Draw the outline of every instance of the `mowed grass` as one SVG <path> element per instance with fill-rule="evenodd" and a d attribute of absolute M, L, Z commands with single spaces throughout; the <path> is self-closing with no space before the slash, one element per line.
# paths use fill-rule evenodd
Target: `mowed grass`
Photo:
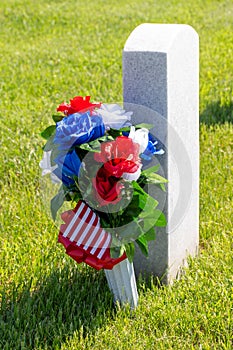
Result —
<path fill-rule="evenodd" d="M 0 164 L 0 236 L 1 263 L 0 267 L 1 301 L 0 326 L 0 349 L 181 349 L 232 349 L 233 320 L 233 234 L 232 230 L 233 184 L 233 73 L 232 68 L 233 46 L 233 4 L 231 0 L 221 1 L 140 1 L 64 0 L 44 1 L 2 0 L 0 6 L 1 37 L 0 48 L 0 127 L 1 141 Z M 200 35 L 200 123 L 201 169 L 200 200 L 200 250 L 198 258 L 189 260 L 189 265 L 185 275 L 171 286 L 158 286 L 158 281 L 151 279 L 150 283 L 138 281 L 140 300 L 137 311 L 115 309 L 103 272 L 98 272 L 86 266 L 78 265 L 65 255 L 62 247 L 57 244 L 58 228 L 53 223 L 45 207 L 44 189 L 38 165 L 42 155 L 40 131 L 49 124 L 56 107 L 59 103 L 76 95 L 91 95 L 95 101 L 113 102 L 122 100 L 122 49 L 129 34 L 138 25 L 145 22 L 164 23 L 186 23 L 192 25 Z"/>

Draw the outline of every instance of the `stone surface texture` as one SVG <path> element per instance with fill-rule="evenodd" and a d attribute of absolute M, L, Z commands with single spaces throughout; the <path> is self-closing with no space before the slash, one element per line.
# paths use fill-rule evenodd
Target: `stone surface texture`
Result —
<path fill-rule="evenodd" d="M 150 243 L 150 256 L 146 259 L 137 249 L 134 263 L 136 274 L 142 274 L 148 276 L 152 274 L 161 278 L 166 283 L 170 283 L 179 273 L 186 263 L 188 255 L 195 256 L 198 250 L 199 234 L 199 41 L 197 33 L 192 27 L 182 24 L 149 24 L 145 23 L 137 27 L 131 34 L 126 42 L 123 52 L 123 96 L 125 108 L 134 111 L 134 122 L 152 122 L 155 126 L 152 130 L 153 135 L 157 137 L 165 149 L 165 154 L 156 158 L 161 166 L 161 170 L 168 181 L 166 197 L 162 207 L 167 217 L 167 228 L 156 229 L 157 235 L 156 241 Z"/>

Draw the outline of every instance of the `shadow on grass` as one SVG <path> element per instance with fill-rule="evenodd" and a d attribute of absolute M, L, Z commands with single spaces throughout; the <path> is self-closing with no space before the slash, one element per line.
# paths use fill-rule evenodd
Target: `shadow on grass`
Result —
<path fill-rule="evenodd" d="M 200 114 L 200 123 L 208 125 L 208 126 L 218 124 L 223 124 L 227 122 L 229 123 L 233 123 L 233 101 L 229 101 L 231 102 L 222 105 L 220 101 L 216 101 L 206 106 L 208 107 Z"/>
<path fill-rule="evenodd" d="M 104 274 L 87 267 L 79 271 L 76 266 L 71 268 L 65 267 L 62 271 L 54 272 L 47 278 L 43 280 L 34 292 L 30 292 L 30 285 L 24 286 L 20 293 L 15 286 L 9 302 L 3 296 L 0 320 L 1 339 L 2 349 L 9 349 L 60 348 L 61 344 L 76 331 L 84 337 L 88 333 L 94 333 L 96 329 L 104 324 L 107 315 L 114 314 L 114 310 L 112 296 L 108 288 Z"/>

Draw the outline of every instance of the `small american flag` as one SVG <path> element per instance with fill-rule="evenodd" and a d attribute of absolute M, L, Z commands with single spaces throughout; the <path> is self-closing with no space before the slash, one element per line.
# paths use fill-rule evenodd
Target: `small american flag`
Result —
<path fill-rule="evenodd" d="M 110 255 L 111 235 L 100 226 L 100 218 L 94 213 L 92 209 L 83 202 L 79 201 L 75 209 L 67 211 L 61 214 L 61 218 L 66 223 L 61 225 L 59 235 L 59 240 L 65 247 L 68 254 L 73 257 L 76 261 L 81 262 L 83 261 L 98 269 L 103 267 L 108 268 L 112 268 L 117 263 L 126 258 L 125 254 L 118 259 L 112 259 Z"/>

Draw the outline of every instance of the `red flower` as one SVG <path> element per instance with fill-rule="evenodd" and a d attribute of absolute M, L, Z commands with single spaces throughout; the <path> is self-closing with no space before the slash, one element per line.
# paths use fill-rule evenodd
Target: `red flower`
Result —
<path fill-rule="evenodd" d="M 70 104 L 65 103 L 65 102 L 61 104 L 57 107 L 57 111 L 63 112 L 66 116 L 79 112 L 91 111 L 95 108 L 99 108 L 101 105 L 101 103 L 99 103 L 95 104 L 90 102 L 90 96 L 83 97 L 79 96 L 77 96 L 70 100 Z"/>
<path fill-rule="evenodd" d="M 124 136 L 117 137 L 115 141 L 107 142 L 101 144 L 101 153 L 95 153 L 95 160 L 99 162 L 103 162 L 105 170 L 111 175 L 118 178 L 122 177 L 123 173 L 134 173 L 141 167 L 141 162 L 139 157 L 140 145 L 134 142 L 129 138 Z"/>
<path fill-rule="evenodd" d="M 111 203 L 114 204 L 118 203 L 121 199 L 120 191 L 124 188 L 123 184 L 118 181 L 120 180 L 108 173 L 108 171 L 103 167 L 101 167 L 98 171 L 96 176 L 92 181 L 94 187 L 96 191 L 96 198 L 98 202 L 101 206 L 107 205 Z"/>

